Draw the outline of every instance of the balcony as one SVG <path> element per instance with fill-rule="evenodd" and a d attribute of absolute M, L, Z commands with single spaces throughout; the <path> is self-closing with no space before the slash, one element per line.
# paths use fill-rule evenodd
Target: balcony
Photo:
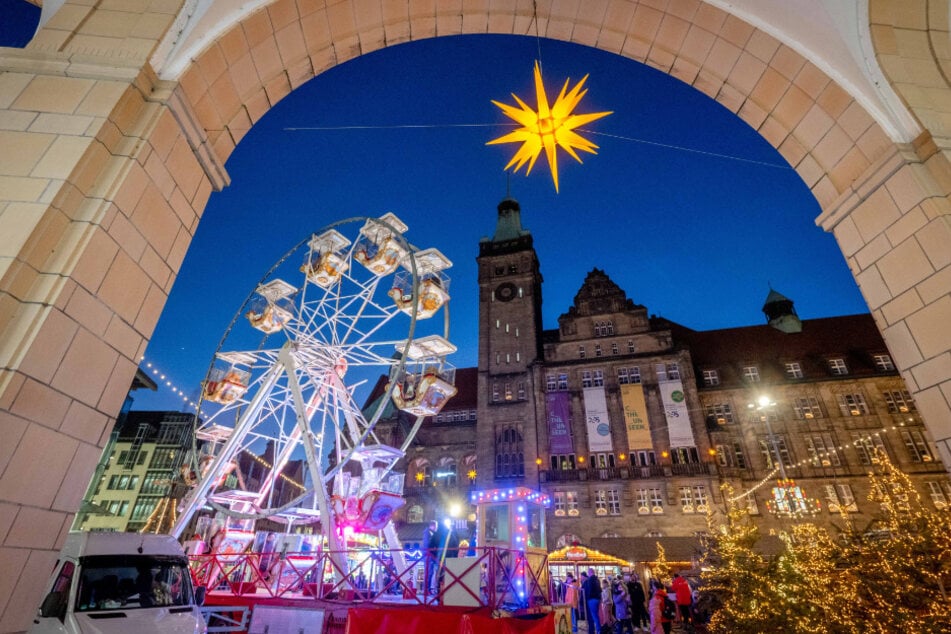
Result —
<path fill-rule="evenodd" d="M 685 463 L 683 464 L 674 464 L 670 465 L 670 470 L 672 475 L 681 476 L 699 476 L 710 475 L 716 472 L 715 468 L 711 469 L 710 464 L 706 463 Z"/>
<path fill-rule="evenodd" d="M 579 469 L 539 470 L 540 482 L 608 481 L 613 480 L 658 478 L 672 475 L 669 466 L 655 465 L 646 466 L 624 465 L 623 466 L 586 468 Z M 696 475 L 708 475 L 708 470 L 705 464 L 694 464 L 692 465 L 672 465 L 676 467 L 690 467 L 697 471 Z M 691 472 L 687 474 L 686 470 L 682 473 L 674 470 L 675 475 L 695 475 Z"/>

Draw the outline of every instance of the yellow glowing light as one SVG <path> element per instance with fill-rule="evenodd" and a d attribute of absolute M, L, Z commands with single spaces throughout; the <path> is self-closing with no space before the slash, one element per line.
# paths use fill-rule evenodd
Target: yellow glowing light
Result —
<path fill-rule="evenodd" d="M 418 472 L 415 474 L 415 478 L 417 482 L 423 482 L 425 478 L 425 476 L 422 472 Z"/>
<path fill-rule="evenodd" d="M 525 164 L 526 175 L 530 173 L 540 153 L 544 148 L 556 191 L 559 187 L 556 149 L 560 147 L 577 161 L 582 162 L 575 149 L 596 154 L 597 145 L 572 131 L 576 128 L 613 113 L 611 111 L 586 114 L 571 114 L 588 90 L 582 90 L 588 74 L 569 91 L 569 78 L 551 108 L 542 81 L 539 63 L 536 61 L 534 69 L 537 109 L 533 110 L 516 95 L 512 95 L 520 108 L 492 100 L 505 114 L 523 127 L 487 143 L 493 144 L 522 142 L 522 145 L 504 169 L 514 166 L 516 172 Z"/>

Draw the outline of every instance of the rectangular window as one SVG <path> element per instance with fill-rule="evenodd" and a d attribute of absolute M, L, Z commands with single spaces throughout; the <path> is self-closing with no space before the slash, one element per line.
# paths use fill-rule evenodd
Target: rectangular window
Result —
<path fill-rule="evenodd" d="M 636 348 L 634 340 L 628 340 L 627 346 L 628 348 L 628 354 L 632 354 L 636 352 Z"/>
<path fill-rule="evenodd" d="M 819 435 L 817 434 L 804 437 L 807 449 L 812 465 L 816 467 L 820 467 L 840 466 L 840 459 L 835 451 L 835 447 L 831 435 L 827 434 Z"/>
<path fill-rule="evenodd" d="M 868 437 L 856 432 L 852 432 L 852 443 L 858 454 L 861 464 L 866 465 L 872 464 L 872 458 L 876 450 L 885 453 L 885 449 L 884 444 L 880 437 L 873 435 Z"/>
<path fill-rule="evenodd" d="M 902 431 L 901 436 L 908 450 L 910 459 L 914 462 L 931 462 L 933 458 L 927 443 L 923 435 L 920 431 Z"/>
<path fill-rule="evenodd" d="M 718 372 L 717 370 L 702 370 L 702 376 L 703 384 L 707 387 L 711 387 L 718 386 L 720 383 Z"/>
<path fill-rule="evenodd" d="M 653 450 L 638 450 L 636 456 L 636 464 L 637 464 L 643 467 L 656 465 L 656 456 Z"/>
<path fill-rule="evenodd" d="M 600 489 L 595 490 L 594 502 L 595 514 L 599 516 L 603 516 L 608 514 L 607 505 L 607 494 L 606 490 Z"/>
<path fill-rule="evenodd" d="M 944 509 L 948 507 L 948 501 L 951 496 L 951 485 L 946 481 L 942 482 L 936 481 L 926 481 L 925 485 L 931 499 L 937 509 Z"/>
<path fill-rule="evenodd" d="M 838 400 L 840 411 L 843 416 L 853 416 L 866 415 L 869 413 L 863 394 L 839 394 Z"/>
<path fill-rule="evenodd" d="M 630 367 L 629 370 L 629 380 L 631 384 L 641 384 L 641 375 L 639 367 Z"/>
<path fill-rule="evenodd" d="M 492 402 L 496 402 L 500 401 L 500 397 L 499 384 L 494 382 L 492 385 Z"/>
<path fill-rule="evenodd" d="M 512 385 L 507 381 L 504 385 L 504 399 L 507 401 L 511 401 L 513 398 Z"/>
<path fill-rule="evenodd" d="M 546 389 L 548 392 L 552 392 L 556 391 L 557 387 L 557 379 L 556 375 L 552 374 L 548 374 L 546 377 Z"/>
<path fill-rule="evenodd" d="M 618 384 L 621 385 L 628 384 L 629 380 L 628 369 L 626 368 L 618 368 L 616 369 L 618 380 Z"/>
<path fill-rule="evenodd" d="M 593 386 L 598 387 L 604 387 L 604 376 L 602 370 L 593 370 Z"/>
<path fill-rule="evenodd" d="M 760 377 L 758 367 L 750 365 L 752 366 L 743 366 L 742 371 L 743 378 L 748 382 L 752 383 L 756 383 L 760 381 Z"/>
<path fill-rule="evenodd" d="M 704 485 L 694 485 L 693 489 L 694 493 L 694 500 L 697 512 L 704 513 L 708 511 L 708 502 L 706 490 Z"/>
<path fill-rule="evenodd" d="M 803 373 L 800 362 L 789 362 L 784 364 L 786 377 L 790 379 L 803 379 Z"/>
<path fill-rule="evenodd" d="M 873 356 L 873 361 L 877 369 L 884 372 L 894 371 L 895 367 L 889 354 L 877 354 Z"/>
<path fill-rule="evenodd" d="M 811 397 L 798 397 L 793 400 L 793 406 L 795 417 L 800 420 L 807 419 L 821 418 L 822 414 L 818 399 L 810 396 Z"/>
<path fill-rule="evenodd" d="M 722 467 L 737 468 L 746 469 L 746 459 L 741 445 L 739 441 L 733 441 L 732 444 L 716 444 L 715 449 L 718 464 Z"/>
<path fill-rule="evenodd" d="M 828 484 L 824 486 L 827 505 L 830 513 L 853 512 L 858 512 L 851 486 L 847 484 Z"/>
<path fill-rule="evenodd" d="M 555 455 L 551 456 L 551 465 L 553 470 L 571 470 L 575 469 L 575 454 L 567 454 L 563 455 Z"/>
<path fill-rule="evenodd" d="M 568 391 L 568 376 L 565 372 L 565 374 L 558 374 L 558 391 Z"/>
<path fill-rule="evenodd" d="M 672 362 L 666 364 L 667 379 L 672 381 L 675 380 L 680 380 L 679 366 L 676 362 Z"/>
<path fill-rule="evenodd" d="M 649 489 L 650 493 L 651 511 L 654 514 L 663 514 L 663 498 L 661 494 L 661 490 L 657 488 Z"/>
<path fill-rule="evenodd" d="M 695 509 L 691 486 L 681 486 L 679 489 L 679 494 L 682 513 L 694 513 Z"/>
<path fill-rule="evenodd" d="M 667 369 L 666 364 L 660 363 L 662 364 L 655 364 L 655 371 L 659 382 L 667 381 Z"/>
<path fill-rule="evenodd" d="M 567 491 L 566 496 L 567 514 L 570 516 L 575 516 L 579 515 L 578 494 L 576 491 Z"/>
<path fill-rule="evenodd" d="M 612 355 L 616 356 L 619 355 L 619 348 L 617 343 L 612 343 L 611 346 L 611 351 Z"/>
<path fill-rule="evenodd" d="M 650 495 L 648 489 L 637 489 L 636 494 L 638 510 L 638 514 L 650 514 Z"/>
<path fill-rule="evenodd" d="M 616 489 L 607 489 L 607 496 L 608 514 L 617 516 L 621 514 L 620 492 Z"/>
<path fill-rule="evenodd" d="M 832 358 L 828 360 L 829 371 L 833 375 L 837 376 L 848 375 L 848 368 L 844 359 L 840 358 Z"/>
<path fill-rule="evenodd" d="M 583 345 L 579 345 L 578 350 L 578 351 L 579 358 L 583 358 L 582 359 L 586 357 L 585 347 Z"/>
<path fill-rule="evenodd" d="M 589 388 L 593 386 L 593 379 L 592 372 L 585 369 L 582 373 L 582 388 Z"/>
<path fill-rule="evenodd" d="M 708 420 L 719 425 L 732 424 L 735 422 L 734 416 L 732 411 L 732 407 L 730 403 L 718 403 L 707 406 L 706 413 Z"/>
<path fill-rule="evenodd" d="M 554 515 L 560 517 L 566 515 L 566 496 L 564 491 L 555 491 L 553 494 L 553 505 Z"/>
<path fill-rule="evenodd" d="M 777 451 L 783 465 L 792 465 L 787 445 L 783 437 L 774 435 L 773 439 L 767 438 L 760 440 L 761 449 L 767 468 L 773 468 L 779 466 L 776 459 Z"/>
<path fill-rule="evenodd" d="M 595 344 L 595 356 L 600 358 L 603 354 L 602 349 L 600 344 Z"/>
<path fill-rule="evenodd" d="M 518 400 L 526 400 L 526 391 L 524 382 L 517 382 L 517 393 L 516 395 Z"/>
<path fill-rule="evenodd" d="M 895 390 L 893 391 L 885 391 L 883 394 L 889 413 L 907 413 L 915 410 L 915 405 L 908 390 Z"/>

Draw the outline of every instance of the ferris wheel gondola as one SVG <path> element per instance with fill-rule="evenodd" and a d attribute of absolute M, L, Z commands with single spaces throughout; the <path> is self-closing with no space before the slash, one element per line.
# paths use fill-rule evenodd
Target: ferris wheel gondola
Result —
<path fill-rule="evenodd" d="M 407 446 L 391 447 L 375 434 L 375 425 L 389 404 L 417 416 L 413 434 L 425 416 L 435 415 L 455 392 L 452 367 L 445 358 L 456 349 L 448 340 L 448 320 L 430 320 L 441 307 L 448 311 L 450 261 L 435 249 L 416 249 L 402 235 L 409 228 L 392 213 L 379 218 L 356 218 L 336 223 L 302 241 L 270 268 L 226 330 L 202 387 L 200 409 L 208 409 L 196 430 L 188 492 L 182 500 L 173 533 L 180 536 L 194 515 L 207 506 L 240 522 L 289 517 L 318 521 L 330 547 L 334 546 L 338 528 L 345 525 L 355 530 L 381 531 L 402 503 L 403 475 L 394 471 Z M 368 412 L 359 407 L 360 389 L 382 374 L 389 377 L 385 394 Z M 303 478 L 292 478 L 287 467 L 294 461 L 303 466 Z"/>

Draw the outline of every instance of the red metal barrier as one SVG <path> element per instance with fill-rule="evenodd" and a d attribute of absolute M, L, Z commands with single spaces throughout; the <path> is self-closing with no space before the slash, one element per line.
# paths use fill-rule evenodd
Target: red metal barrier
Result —
<path fill-rule="evenodd" d="M 190 557 L 193 581 L 213 594 L 225 593 L 236 596 L 253 594 L 260 598 L 309 598 L 324 600 L 355 601 L 380 604 L 393 603 L 424 605 L 447 605 L 447 594 L 451 604 L 511 610 L 532 608 L 551 604 L 546 554 L 491 548 L 479 548 L 472 551 L 474 556 L 440 559 L 427 553 L 417 560 L 409 559 L 407 568 L 400 573 L 395 566 L 394 551 L 378 550 L 345 551 L 333 558 L 328 550 L 314 553 L 194 555 Z M 339 568 L 338 561 L 348 562 L 348 569 Z"/>

